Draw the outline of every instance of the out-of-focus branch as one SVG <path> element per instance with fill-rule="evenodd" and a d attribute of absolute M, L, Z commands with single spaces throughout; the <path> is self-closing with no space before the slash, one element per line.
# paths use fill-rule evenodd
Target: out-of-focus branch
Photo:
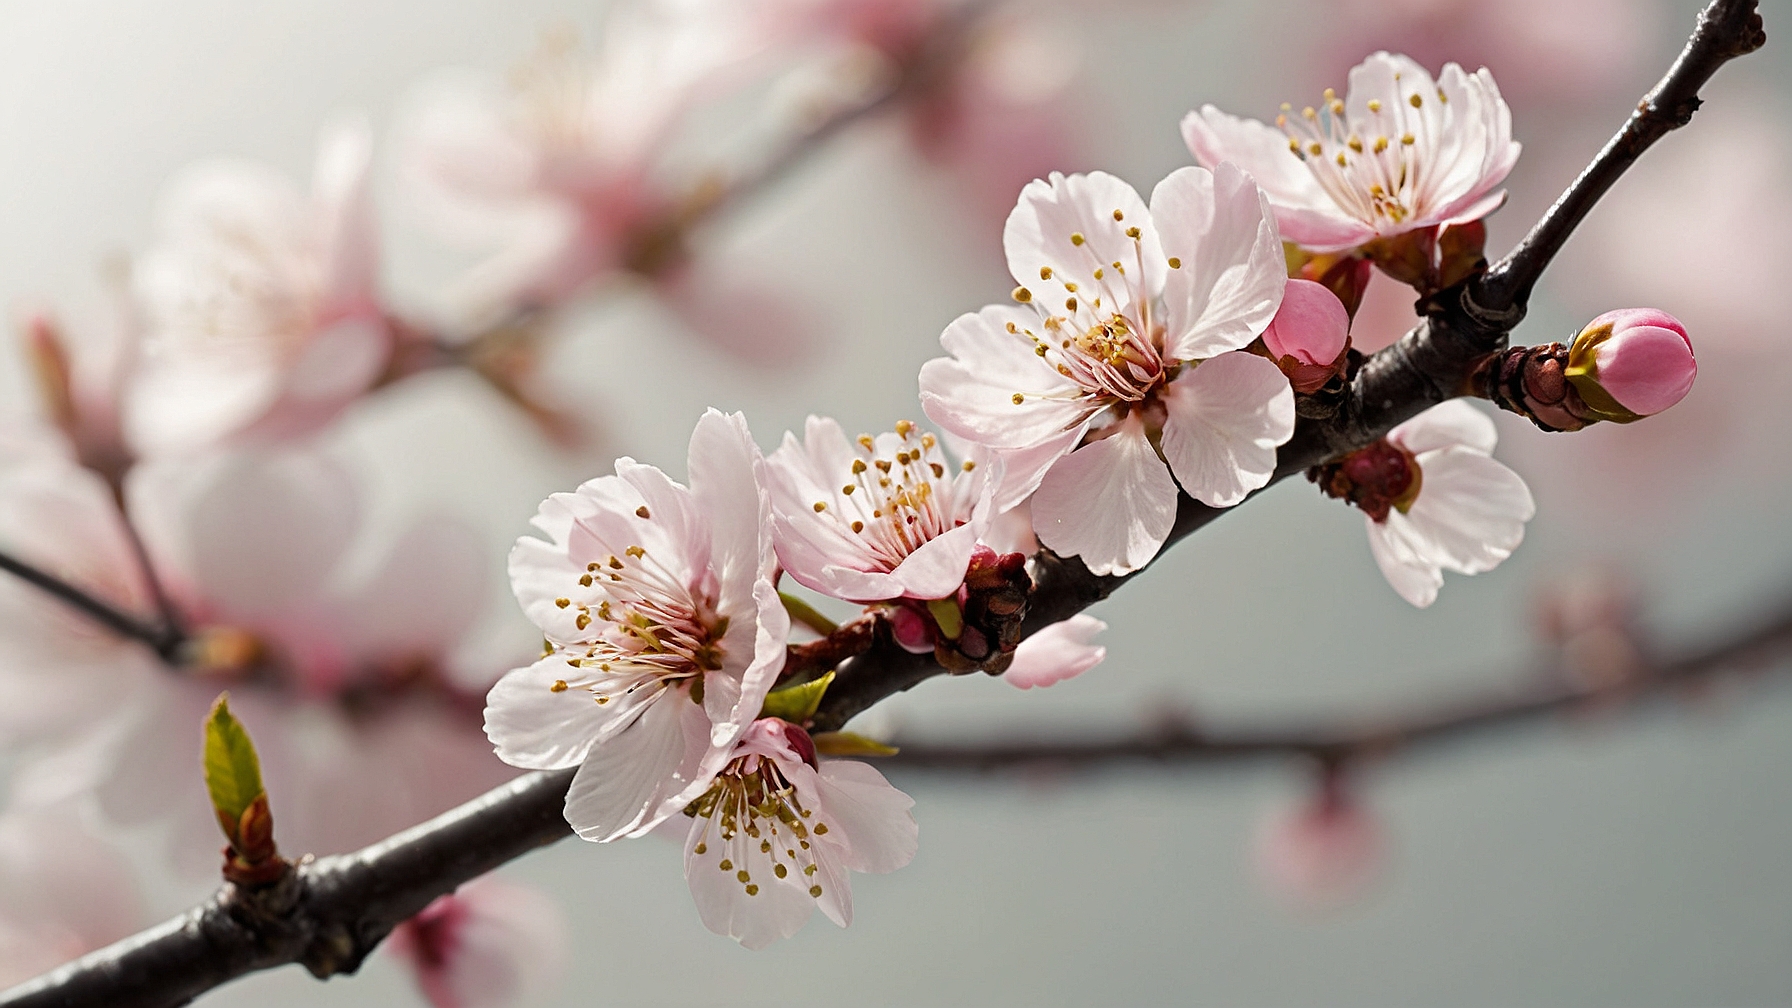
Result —
<path fill-rule="evenodd" d="M 0 568 L 80 612 L 101 626 L 125 638 L 142 642 L 150 647 L 166 661 L 173 661 L 183 642 L 183 636 L 177 627 L 152 625 L 41 569 L 5 552 L 0 552 Z"/>
<path fill-rule="evenodd" d="M 1064 769 L 1091 768 L 1116 761 L 1145 760 L 1173 763 L 1213 762 L 1302 756 L 1329 765 L 1362 758 L 1378 759 L 1505 729 L 1593 710 L 1608 712 L 1632 708 L 1675 691 L 1692 690 L 1725 675 L 1756 669 L 1792 669 L 1792 604 L 1780 612 L 1746 633 L 1721 640 L 1672 662 L 1648 664 L 1619 679 L 1578 686 L 1561 674 L 1532 676 L 1533 686 L 1424 705 L 1403 713 L 1352 724 L 1318 722 L 1246 730 L 1209 728 L 1188 720 L 1168 719 L 1148 730 L 1107 738 L 958 745 L 894 741 L 901 751 L 880 763 L 944 770 L 986 770 L 1039 764 Z"/>
<path fill-rule="evenodd" d="M 226 884 L 210 901 L 162 925 L 78 960 L 0 995 L 0 1008 L 100 1005 L 139 1008 L 179 1005 L 217 985 L 254 971 L 297 962 L 319 977 L 354 971 L 387 932 L 437 897 L 517 856 L 571 835 L 561 808 L 574 771 L 532 772 L 442 816 L 356 853 L 306 862 L 271 889 L 252 891 Z M 949 746 L 908 743 L 884 764 L 949 771 L 980 771 L 1031 764 L 1076 770 L 1129 759 L 1187 763 L 1297 757 L 1335 766 L 1354 759 L 1382 758 L 1581 711 L 1631 709 L 1668 692 L 1693 689 L 1727 674 L 1784 663 L 1792 648 L 1792 605 L 1766 621 L 1679 659 L 1641 668 L 1625 679 L 1579 688 L 1543 678 L 1532 689 L 1430 705 L 1390 718 L 1355 724 L 1318 723 L 1251 730 L 1207 729 L 1173 723 L 1136 736 L 1099 740 Z"/>
<path fill-rule="evenodd" d="M 693 233 L 769 192 L 852 128 L 932 92 L 955 71 L 973 42 L 976 28 L 995 5 L 993 0 L 973 0 L 946 13 L 912 52 L 898 63 L 893 74 L 853 100 L 838 105 L 781 143 L 760 162 L 736 172 L 711 176 L 660 217 L 645 222 L 624 245 L 629 250 L 623 260 L 627 270 L 644 277 L 659 277 L 685 260 Z M 524 381 L 538 341 L 556 305 L 523 305 L 496 324 L 465 339 L 448 342 L 412 330 L 402 321 L 394 324 L 412 338 L 403 341 L 381 384 L 438 367 L 464 365 L 489 380 L 500 393 L 524 410 L 553 439 L 564 444 L 575 435 L 576 422 L 534 399 Z"/>

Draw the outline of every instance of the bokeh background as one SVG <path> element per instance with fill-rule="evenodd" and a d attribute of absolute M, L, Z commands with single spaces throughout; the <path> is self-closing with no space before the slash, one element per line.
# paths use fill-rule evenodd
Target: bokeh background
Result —
<path fill-rule="evenodd" d="M 1357 792 L 1384 839 L 1383 868 L 1361 898 L 1319 909 L 1281 899 L 1254 856 L 1266 827 L 1312 793 L 1310 767 L 1272 762 L 1184 769 L 1135 766 L 997 776 L 892 771 L 918 802 L 922 852 L 899 874 L 857 879 L 857 921 L 843 932 L 818 919 L 793 940 L 753 954 L 703 930 L 683 886 L 678 846 L 652 839 L 600 847 L 567 840 L 504 869 L 555 894 L 569 919 L 569 962 L 550 1004 L 1754 1005 L 1792 1003 L 1792 692 L 1770 679 L 1682 697 L 1640 716 L 1587 716 L 1502 732 L 1364 769 Z M 1221 726 L 1348 718 L 1527 681 L 1549 588 L 1581 575 L 1633 585 L 1648 635 L 1669 651 L 1720 635 L 1792 596 L 1786 300 L 1779 243 L 1792 231 L 1792 69 L 1778 37 L 1792 3 L 1768 0 L 1769 48 L 1721 72 L 1704 111 L 1621 183 L 1540 287 L 1520 340 L 1558 340 L 1607 307 L 1654 304 L 1684 319 L 1700 352 L 1700 384 L 1675 411 L 1636 427 L 1547 436 L 1503 415 L 1501 457 L 1531 481 L 1540 509 L 1518 554 L 1491 575 L 1450 578 L 1434 608 L 1420 613 L 1393 595 L 1371 562 L 1359 515 L 1291 481 L 1213 525 L 1095 612 L 1109 623 L 1107 664 L 1078 680 L 1026 694 L 985 678 L 933 681 L 877 711 L 878 729 L 910 738 L 973 739 L 1130 732 L 1171 710 Z M 553 451 L 491 391 L 465 374 L 442 372 L 361 404 L 329 445 L 371 483 L 380 514 L 452 513 L 482 531 L 490 554 L 490 595 L 470 658 L 503 663 L 531 640 L 502 575 L 502 556 L 543 495 L 602 471 L 621 452 L 680 471 L 689 426 L 705 406 L 745 410 L 763 447 L 816 411 L 863 430 L 919 415 L 913 376 L 950 318 L 1005 295 L 998 221 L 945 172 L 914 157 L 904 127 L 890 121 L 861 128 L 702 239 L 794 293 L 820 338 L 794 360 L 768 369 L 719 353 L 649 297 L 596 297 L 560 321 L 549 368 L 557 392 L 601 421 L 602 445 L 578 454 Z M 186 163 L 217 155 L 253 159 L 305 178 L 321 125 L 346 111 L 367 113 L 382 138 L 430 77 L 455 66 L 505 71 L 557 28 L 597 35 L 602 3 L 562 0 L 65 2 L 0 4 L 0 304 L 18 313 L 48 304 L 77 320 L 103 311 L 99 265 L 148 244 L 157 192 Z M 1301 105 L 1375 47 L 1490 66 L 1514 106 L 1516 137 L 1527 144 L 1488 247 L 1506 249 L 1631 108 L 1693 23 L 1691 0 L 1475 4 L 1428 0 L 1274 3 L 1216 1 L 1016 9 L 1080 53 L 1061 108 L 1074 140 L 1062 170 L 1111 169 L 1143 189 L 1188 160 L 1176 122 L 1201 102 L 1268 119 L 1282 100 Z M 403 1004 L 415 999 L 407 973 L 379 954 L 357 976 L 319 984 L 295 966 L 243 980 L 205 998 L 209 1005 Z M 420 229 L 388 171 L 379 190 L 394 297 L 424 313 L 460 262 Z M 1356 322 L 1359 347 L 1384 344 L 1408 324 L 1399 295 L 1383 289 Z M 28 392 L 16 355 L 0 354 L 0 400 L 19 403 Z M 205 891 L 168 882 L 152 895 L 159 916 Z"/>

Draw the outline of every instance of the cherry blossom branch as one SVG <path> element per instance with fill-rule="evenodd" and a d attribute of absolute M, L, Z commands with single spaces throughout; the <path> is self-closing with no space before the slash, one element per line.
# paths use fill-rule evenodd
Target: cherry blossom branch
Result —
<path fill-rule="evenodd" d="M 1324 722 L 1255 730 L 1216 730 L 1176 717 L 1138 734 L 1105 739 L 958 745 L 894 742 L 901 752 L 880 763 L 946 770 L 986 770 L 1033 765 L 1073 768 L 1116 761 L 1205 762 L 1296 756 L 1331 765 L 1355 759 L 1385 757 L 1490 731 L 1585 712 L 1636 708 L 1665 694 L 1694 689 L 1724 674 L 1773 667 L 1780 672 L 1792 668 L 1785 660 L 1792 652 L 1792 604 L 1750 631 L 1720 641 L 1671 662 L 1645 664 L 1607 682 L 1575 686 L 1557 667 L 1531 677 L 1532 687 L 1423 705 L 1402 714 L 1346 725 Z"/>
<path fill-rule="evenodd" d="M 1513 252 L 1485 273 L 1477 272 L 1422 301 L 1423 320 L 1397 342 L 1364 360 L 1342 392 L 1330 397 L 1319 411 L 1302 410 L 1292 439 L 1281 447 L 1269 486 L 1375 442 L 1395 426 L 1448 399 L 1477 393 L 1471 379 L 1489 355 L 1505 350 L 1509 332 L 1523 320 L 1532 284 L 1591 206 L 1650 144 L 1689 117 L 1698 100 L 1695 92 L 1724 63 L 1764 45 L 1765 34 L 1753 0 L 1713 0 L 1700 15 L 1686 48 L 1617 136 L 1576 179 Z M 817 730 L 838 730 L 851 718 L 880 700 L 947 671 L 932 660 L 883 645 L 843 664 L 816 720 Z M 1044 549 L 1033 558 L 1033 580 L 1023 631 L 1028 635 L 1071 616 L 1104 599 L 1150 566 L 1119 576 L 1092 574 L 1078 557 L 1060 557 Z M 1184 494 L 1179 497 L 1175 523 L 1158 555 L 1231 509 L 1205 506 Z"/>
<path fill-rule="evenodd" d="M 298 962 L 320 978 L 354 971 L 394 926 L 416 914 L 434 898 L 531 850 L 571 835 L 561 809 L 573 771 L 529 773 L 437 818 L 357 852 L 305 861 L 278 884 L 258 891 L 226 884 L 209 901 L 156 927 L 74 961 L 0 995 L 4 1008 L 63 1008 L 104 1005 L 110 1008 L 156 1008 L 185 1004 L 202 993 L 248 973 Z"/>
<path fill-rule="evenodd" d="M 571 835 L 561 811 L 574 770 L 529 773 L 450 812 L 356 853 L 306 861 L 273 887 L 254 891 L 227 884 L 209 901 L 155 928 L 91 954 L 0 995 L 0 1008 L 96 1005 L 153 1008 L 180 1004 L 233 978 L 290 963 L 301 963 L 317 977 L 353 972 L 391 929 L 443 894 L 513 858 Z M 954 771 L 1046 764 L 1074 768 L 1126 759 L 1189 763 L 1301 756 L 1332 767 L 1354 759 L 1381 758 L 1582 711 L 1627 711 L 1675 690 L 1690 690 L 1724 675 L 1783 662 L 1792 651 L 1792 604 L 1750 629 L 1669 662 L 1645 665 L 1624 678 L 1593 686 L 1550 685 L 1562 679 L 1541 677 L 1534 689 L 1432 704 L 1395 717 L 1352 725 L 1320 723 L 1254 730 L 1214 730 L 1173 722 L 1138 736 L 1099 741 L 963 746 L 908 744 L 885 764 Z"/>
<path fill-rule="evenodd" d="M 184 635 L 174 626 L 154 626 L 110 604 L 51 574 L 0 550 L 0 568 L 78 611 L 103 627 L 125 638 L 139 641 L 149 646 L 166 661 L 173 661 L 184 640 Z"/>
<path fill-rule="evenodd" d="M 454 887 L 515 857 L 570 834 L 561 808 L 573 771 L 533 772 L 443 816 L 357 853 L 305 863 L 278 886 L 254 894 L 226 885 L 213 900 L 158 928 L 97 952 L 0 996 L 0 1006 L 91 1004 L 156 1006 L 179 1004 L 237 975 L 298 961 L 318 976 L 353 971 L 390 929 Z M 1641 151 L 1692 114 L 1700 87 L 1721 64 L 1763 44 L 1760 22 L 1749 0 L 1715 0 L 1702 15 L 1687 48 L 1631 120 L 1513 252 L 1497 265 L 1427 298 L 1421 323 L 1392 346 L 1366 359 L 1343 391 L 1319 411 L 1305 410 L 1293 439 L 1281 448 L 1272 483 L 1367 445 L 1429 406 L 1471 392 L 1470 378 L 1488 355 L 1505 349 L 1508 334 L 1522 318 L 1531 288 L 1569 233 Z M 1617 694 L 1583 695 L 1565 690 L 1507 702 L 1471 704 L 1342 732 L 1310 728 L 1288 733 L 1190 734 L 1181 749 L 1217 756 L 1284 752 L 1336 759 L 1394 745 L 1410 746 L 1544 715 Z M 843 661 L 812 722 L 815 732 L 835 730 L 876 702 L 946 671 L 932 656 L 906 653 L 886 634 L 874 633 L 867 649 Z M 1096 577 L 1078 560 L 1043 551 L 1035 557 L 1023 632 L 1032 633 L 1104 599 L 1133 576 Z M 1657 691 L 1695 679 L 1710 667 L 1767 655 L 1792 639 L 1792 615 L 1738 641 L 1659 669 L 1637 688 Z M 100 619 L 132 620 L 34 568 L 7 568 Z M 1225 513 L 1183 497 L 1165 549 Z M 775 157 L 751 184 L 765 186 L 789 169 Z M 851 121 L 881 106 L 874 100 L 861 111 L 840 113 Z M 808 133 L 819 144 L 832 133 Z"/>

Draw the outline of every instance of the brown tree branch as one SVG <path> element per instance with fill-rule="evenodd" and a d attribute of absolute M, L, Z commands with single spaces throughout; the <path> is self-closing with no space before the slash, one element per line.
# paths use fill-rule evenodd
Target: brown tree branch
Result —
<path fill-rule="evenodd" d="M 4 570 L 81 613 L 102 627 L 122 637 L 144 643 L 166 661 L 173 661 L 184 640 L 178 628 L 171 626 L 156 626 L 124 611 L 68 582 L 8 553 L 0 551 L 0 570 Z"/>
<path fill-rule="evenodd" d="M 1492 267 L 1472 289 L 1472 300 L 1485 311 L 1498 314 L 1526 302 L 1535 283 L 1580 222 L 1609 188 L 1651 145 L 1672 130 L 1686 125 L 1703 101 L 1697 93 L 1723 64 L 1761 48 L 1767 40 L 1756 0 L 1714 0 L 1700 14 L 1696 29 L 1669 70 L 1641 101 L 1631 116 L 1512 252 Z"/>
<path fill-rule="evenodd" d="M 393 926 L 468 879 L 570 833 L 560 810 L 572 771 L 535 772 L 441 817 L 353 855 L 321 859 L 300 869 L 279 897 L 251 898 L 227 886 L 212 901 L 165 925 L 88 956 L 0 996 L 0 1005 L 175 1005 L 235 976 L 289 962 L 302 962 L 319 976 L 352 971 Z M 1279 454 L 1274 482 L 1368 444 L 1431 405 L 1466 393 L 1465 381 L 1482 356 L 1505 348 L 1508 333 L 1521 321 L 1531 287 L 1572 229 L 1638 153 L 1696 108 L 1696 90 L 1723 62 L 1759 47 L 1763 38 L 1752 0 L 1712 0 L 1682 55 L 1630 122 L 1509 257 L 1489 271 L 1430 297 L 1421 323 L 1394 345 L 1368 359 L 1349 386 L 1336 412 L 1327 419 L 1304 418 Z M 945 672 L 930 656 L 909 654 L 881 637 L 870 649 L 842 663 L 814 721 L 815 731 L 833 730 L 881 699 Z M 1025 631 L 1066 618 L 1110 594 L 1132 577 L 1094 577 L 1078 559 L 1038 554 Z M 1527 704 L 1420 716 L 1400 729 L 1407 744 L 1444 738 L 1585 702 L 1585 697 L 1541 697 Z M 1238 752 L 1318 752 L 1375 744 L 1381 725 L 1352 732 L 1203 737 L 1202 745 Z M 1225 512 L 1182 498 L 1167 548 Z M 1754 647 L 1780 646 L 1789 629 L 1775 624 L 1730 649 L 1738 659 Z"/>
<path fill-rule="evenodd" d="M 1492 730 L 1537 723 L 1586 711 L 1631 709 L 1668 694 L 1697 687 L 1723 675 L 1770 667 L 1782 672 L 1792 667 L 1792 604 L 1749 631 L 1723 639 L 1671 662 L 1647 665 L 1622 678 L 1598 684 L 1575 685 L 1556 668 L 1530 678 L 1531 687 L 1428 704 L 1400 714 L 1352 724 L 1319 722 L 1248 730 L 1207 728 L 1184 720 L 1169 720 L 1150 730 L 1111 738 L 956 745 L 892 741 L 901 752 L 878 763 L 941 770 L 985 770 L 1042 765 L 1071 770 L 1130 760 L 1185 763 L 1302 756 L 1329 765 L 1362 758 L 1379 759 L 1417 749 L 1463 740 Z"/>

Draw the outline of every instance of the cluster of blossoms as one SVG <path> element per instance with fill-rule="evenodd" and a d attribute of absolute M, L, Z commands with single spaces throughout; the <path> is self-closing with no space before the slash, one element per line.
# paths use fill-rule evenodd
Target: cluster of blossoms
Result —
<path fill-rule="evenodd" d="M 514 590 L 550 646 L 538 663 L 509 673 L 489 695 L 486 731 L 507 763 L 541 769 L 577 767 L 564 810 L 580 836 L 601 841 L 645 834 L 682 813 L 690 819 L 685 872 L 705 925 L 755 948 L 795 932 L 817 907 L 842 926 L 850 919 L 849 871 L 891 872 L 913 857 L 916 834 L 909 801 L 866 764 L 817 756 L 836 747 L 806 731 L 829 680 L 784 676 L 790 619 L 776 586 L 783 574 L 816 593 L 869 606 L 905 649 L 933 653 L 948 670 L 1000 672 L 1022 687 L 1056 682 L 1092 668 L 1105 653 L 1088 643 L 1100 622 L 1081 615 L 1022 641 L 1030 548 L 1037 543 L 1102 575 L 1127 575 L 1151 562 L 1171 534 L 1182 494 L 1211 507 L 1232 507 L 1275 478 L 1278 448 L 1294 434 L 1298 395 L 1320 394 L 1350 369 L 1349 308 L 1328 285 L 1288 273 L 1288 264 L 1343 251 L 1397 274 L 1413 267 L 1400 243 L 1427 242 L 1492 210 L 1517 150 L 1492 76 L 1447 67 L 1440 83 L 1406 59 L 1377 54 L 1352 74 L 1351 97 L 1305 113 L 1309 131 L 1265 154 L 1262 128 L 1205 109 L 1184 124 L 1201 166 L 1173 171 L 1146 199 L 1104 172 L 1036 180 L 1024 188 L 1003 233 L 1014 299 L 955 319 L 919 376 L 922 409 L 963 448 L 953 462 L 939 436 L 902 420 L 888 433 L 850 438 L 835 420 L 816 417 L 762 457 L 741 415 L 706 414 L 691 438 L 688 488 L 629 458 L 574 493 L 551 496 L 535 521 L 550 539 L 522 538 L 511 557 Z M 1470 574 L 1493 568 L 1517 546 L 1535 507 L 1522 479 L 1492 458 L 1494 424 L 1470 405 L 1446 401 L 1311 474 L 1322 490 L 1365 511 L 1374 556 L 1394 589 L 1417 607 L 1432 604 L 1445 569 Z M 1688 346 L 1655 316 L 1601 320 L 1577 341 L 1568 377 L 1591 405 L 1620 395 L 1640 414 L 1671 406 L 1687 385 L 1659 377 Z M 780 696 L 801 693 L 811 701 L 795 715 Z M 1266 189 L 1235 160 L 1269 178 Z"/>
<path fill-rule="evenodd" d="M 819 416 L 764 455 L 742 414 L 705 413 L 690 438 L 686 483 L 625 456 L 609 474 L 547 499 L 508 562 L 516 599 L 546 640 L 545 654 L 499 678 L 464 673 L 455 651 L 478 606 L 477 557 L 451 524 L 422 519 L 370 564 L 349 563 L 365 524 L 355 483 L 315 440 L 365 395 L 450 351 L 382 299 L 367 130 L 348 126 L 327 136 L 310 194 L 259 169 L 211 165 L 175 186 L 133 289 L 140 317 L 96 387 L 45 322 L 31 333 L 56 427 L 0 444 L 0 531 L 69 583 L 125 613 L 160 612 L 173 643 L 162 654 L 94 635 L 36 595 L 0 596 L 7 666 L 80 667 L 133 704 L 100 726 L 6 724 L 33 746 L 53 738 L 62 790 L 96 794 L 111 819 L 210 825 L 197 787 L 172 795 L 194 720 L 223 683 L 257 724 L 289 849 L 342 850 L 418 820 L 506 773 L 467 726 L 480 693 L 489 748 L 509 767 L 574 771 L 564 813 L 579 837 L 601 843 L 683 828 L 686 877 L 704 925 L 756 949 L 796 933 L 817 908 L 842 927 L 851 921 L 851 873 L 896 871 L 917 853 L 913 802 L 865 762 L 881 746 L 817 723 L 832 666 L 794 659 L 792 615 L 833 636 L 781 582 L 866 608 L 860 624 L 957 674 L 982 670 L 1025 690 L 1077 677 L 1104 660 L 1100 620 L 1079 614 L 1026 635 L 1023 626 L 1041 550 L 1103 576 L 1128 576 L 1153 562 L 1190 504 L 1230 508 L 1271 483 L 1299 419 L 1336 405 L 1363 357 L 1350 346 L 1354 313 L 1372 268 L 1429 294 L 1478 268 L 1482 228 L 1520 151 L 1493 76 L 1377 53 L 1351 72 L 1349 93 L 1264 125 L 1204 107 L 1182 123 L 1194 159 L 1143 195 L 1110 173 L 1052 174 L 1024 185 L 1002 231 L 1012 299 L 956 318 L 919 374 L 919 406 L 936 430 L 904 420 L 873 436 Z M 654 280 L 695 321 L 738 288 L 694 280 L 681 229 L 707 208 L 658 177 L 669 136 L 697 103 L 775 62 L 787 37 L 905 65 L 927 46 L 929 27 L 960 12 L 943 0 L 663 1 L 624 9 L 594 63 L 555 49 L 507 90 L 473 87 L 424 110 L 405 142 L 412 174 L 441 213 L 502 246 L 460 285 L 467 317 L 499 320 L 554 305 L 622 271 Z M 1493 458 L 1494 423 L 1473 406 L 1449 400 L 1307 473 L 1322 492 L 1364 511 L 1372 555 L 1396 593 L 1428 607 L 1449 572 L 1489 571 L 1515 550 L 1536 508 L 1522 479 Z M 1696 370 L 1683 326 L 1662 312 L 1629 309 L 1598 318 L 1573 341 L 1488 360 L 1476 391 L 1557 430 L 1648 416 L 1684 397 Z M 482 882 L 440 900 L 400 928 L 393 943 L 438 1005 L 502 1000 L 557 958 L 557 938 L 536 895 Z M 1320 879 L 1334 862 L 1368 863 L 1371 840 L 1340 791 L 1289 831 L 1277 857 Z M 978 123 L 1009 108 L 967 72 L 961 88 L 927 94 L 922 122 Z M 55 796 L 0 816 L 0 828 L 63 814 Z M 0 950 L 32 962 L 49 954 L 0 922 Z M 49 697 L 59 687 L 25 674 L 4 681 L 9 698 Z"/>
<path fill-rule="evenodd" d="M 636 0 L 614 5 L 591 54 L 559 35 L 507 81 L 445 77 L 398 117 L 393 154 L 411 205 L 436 232 L 475 244 L 483 257 L 424 306 L 404 306 L 389 294 L 375 194 L 375 135 L 361 116 L 326 129 L 308 184 L 251 162 L 209 161 L 179 173 L 157 207 L 152 245 L 119 273 L 114 331 L 71 334 L 47 316 L 29 320 L 25 345 L 47 417 L 6 416 L 0 427 L 0 548 L 140 625 L 140 634 L 111 634 L 26 583 L 0 578 L 0 742 L 19 783 L 1 820 L 18 850 L 59 844 L 71 868 L 45 878 L 129 876 L 99 844 L 73 841 L 69 822 L 162 826 L 179 877 L 216 875 L 216 836 L 193 765 L 193 727 L 223 687 L 255 734 L 286 850 L 348 851 L 440 812 L 512 774 L 478 731 L 479 699 L 518 655 L 470 633 L 483 602 L 481 549 L 469 530 L 436 514 L 374 520 L 386 507 L 340 449 L 358 402 L 424 369 L 464 363 L 560 437 L 569 420 L 531 380 L 544 315 L 617 278 L 644 278 L 694 332 L 749 361 L 776 357 L 800 331 L 764 282 L 692 247 L 686 232 L 724 199 L 718 179 L 754 174 L 752 165 L 680 165 L 682 133 L 699 108 L 774 82 L 845 97 L 842 114 L 872 86 L 894 88 L 925 54 L 934 73 L 898 101 L 922 158 L 994 179 L 1027 178 L 1063 152 L 1063 119 L 1047 113 L 1061 84 L 1015 91 L 1011 45 L 1028 32 L 989 32 L 944 63 L 927 54 L 973 19 L 959 0 Z M 864 777 L 827 765 L 805 777 L 754 723 L 786 648 L 779 600 L 755 582 L 776 563 L 769 539 L 750 527 L 732 538 L 718 531 L 676 571 L 659 566 L 673 540 L 617 534 L 617 609 L 660 620 L 656 593 L 693 571 L 714 570 L 715 584 L 693 582 L 680 631 L 659 636 L 604 619 L 597 600 L 566 613 L 565 644 L 590 651 L 568 689 L 617 697 L 611 731 L 676 722 L 710 739 L 657 790 L 638 793 L 593 827 L 607 838 L 703 797 L 675 794 L 677 782 L 780 780 L 800 818 L 846 805 L 818 823 L 809 871 L 886 870 L 907 857 L 867 842 L 845 854 Z M 448 897 L 400 933 L 426 994 L 439 1005 L 487 1003 L 552 958 L 524 953 L 553 944 L 521 909 L 533 898 L 490 885 Z M 23 864 L 5 864 L 22 894 L 0 913 L 0 981 L 11 982 L 142 924 L 134 879 L 119 880 L 108 913 L 74 899 L 63 918 L 46 912 Z M 793 159 L 812 148 L 811 113 L 775 107 L 768 131 Z M 111 700 L 94 719 L 69 716 L 65 686 L 71 668 Z M 629 654 L 636 680 L 604 679 L 606 648 Z M 844 921 L 845 883 L 828 873 L 824 909 Z M 593 808 L 611 808 L 618 779 L 593 773 Z M 757 832 L 749 810 L 721 803 L 714 817 Z M 667 488 L 646 486 L 640 508 L 659 513 Z M 718 674 L 656 679 L 684 661 Z M 695 482 L 727 494 L 739 470 Z M 704 698 L 701 726 L 672 697 Z M 759 738 L 763 772 L 738 749 Z M 1022 124 L 995 143 L 991 123 Z M 801 865 L 755 871 L 769 881 Z M 613 745 L 601 753 L 634 767 Z"/>

